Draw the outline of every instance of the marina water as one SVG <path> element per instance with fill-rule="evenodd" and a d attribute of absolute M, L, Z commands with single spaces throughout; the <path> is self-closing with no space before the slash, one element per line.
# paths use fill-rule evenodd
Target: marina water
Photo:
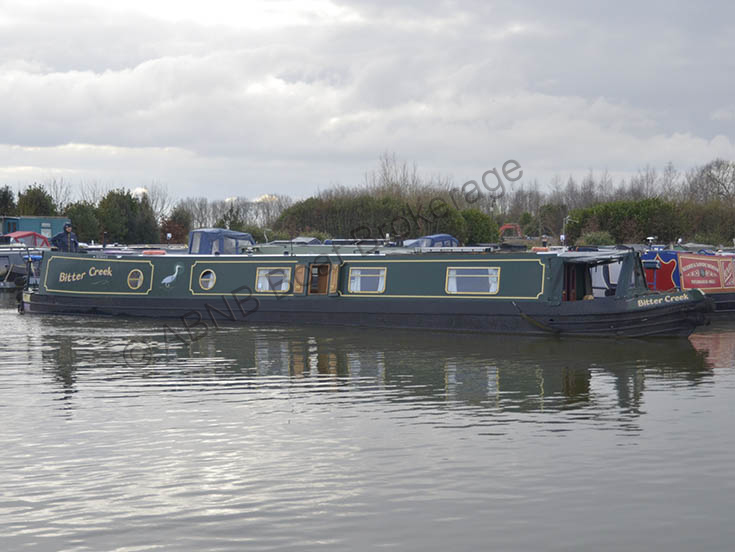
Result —
<path fill-rule="evenodd" d="M 162 321 L 17 315 L 7 295 L 0 316 L 4 334 L 0 347 L 2 370 L 0 407 L 0 549 L 5 550 L 560 550 L 731 550 L 735 539 L 735 434 L 732 423 L 735 400 L 735 324 L 706 328 L 685 339 L 635 340 L 559 339 L 287 326 L 220 327 L 190 337 L 183 328 Z"/>

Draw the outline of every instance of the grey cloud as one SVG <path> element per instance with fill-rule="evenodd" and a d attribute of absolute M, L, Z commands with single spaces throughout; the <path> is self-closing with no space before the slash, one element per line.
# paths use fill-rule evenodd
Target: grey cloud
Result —
<path fill-rule="evenodd" d="M 15 12 L 16 22 L 0 31 L 0 144 L 49 147 L 34 155 L 40 170 L 68 170 L 89 177 L 97 166 L 101 174 L 114 174 L 110 159 L 127 159 L 163 179 L 170 177 L 192 188 L 214 174 L 230 195 L 246 175 L 255 186 L 276 186 L 280 170 L 284 187 L 325 186 L 331 181 L 356 182 L 382 151 L 391 151 L 434 170 L 470 179 L 484 165 L 520 158 L 527 176 L 594 168 L 625 172 L 671 160 L 682 169 L 717 155 L 734 156 L 735 133 L 732 125 L 733 46 L 728 27 L 735 9 L 724 1 L 708 11 L 678 3 L 625 4 L 480 2 L 371 2 L 356 0 L 340 2 L 361 14 L 361 21 L 255 31 L 185 22 L 172 23 L 129 13 L 113 17 L 103 10 L 62 7 Z M 34 165 L 34 157 L 6 150 L 0 178 L 12 178 L 15 166 Z M 104 149 L 74 152 L 58 147 L 71 142 L 121 148 L 109 159 Z M 122 171 L 130 179 L 144 178 Z"/>

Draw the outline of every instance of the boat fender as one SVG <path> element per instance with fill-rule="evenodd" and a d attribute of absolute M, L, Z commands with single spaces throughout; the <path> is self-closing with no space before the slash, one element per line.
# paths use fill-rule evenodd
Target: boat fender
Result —
<path fill-rule="evenodd" d="M 141 253 L 144 255 L 165 255 L 167 251 L 158 249 L 159 250 L 145 250 Z"/>

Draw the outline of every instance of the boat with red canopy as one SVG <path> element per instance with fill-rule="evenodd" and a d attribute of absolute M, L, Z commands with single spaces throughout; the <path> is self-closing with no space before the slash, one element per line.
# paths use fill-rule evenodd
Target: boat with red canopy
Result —
<path fill-rule="evenodd" d="M 39 248 L 50 248 L 50 244 L 48 238 L 36 232 L 30 231 L 17 231 L 3 235 L 4 238 L 9 238 L 6 243 L 13 244 L 22 244 L 28 247 Z"/>

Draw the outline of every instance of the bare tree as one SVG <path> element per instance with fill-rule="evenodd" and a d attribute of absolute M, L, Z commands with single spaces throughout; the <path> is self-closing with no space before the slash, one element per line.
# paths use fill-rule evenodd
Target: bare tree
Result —
<path fill-rule="evenodd" d="M 204 228 L 213 226 L 212 211 L 208 198 L 202 197 L 198 198 L 188 198 L 184 199 L 179 202 L 182 207 L 190 212 L 192 219 L 192 224 L 194 228 Z"/>
<path fill-rule="evenodd" d="M 597 203 L 596 184 L 593 171 L 591 169 L 587 176 L 582 181 L 579 192 L 579 205 L 582 207 L 589 207 Z"/>
<path fill-rule="evenodd" d="M 735 203 L 735 162 L 727 161 L 721 159 L 717 159 L 702 167 L 700 174 L 700 178 L 701 184 L 717 197 L 731 203 Z"/>
<path fill-rule="evenodd" d="M 250 203 L 249 216 L 246 223 L 257 226 L 264 227 L 271 227 L 285 209 L 292 205 L 293 201 L 290 197 L 282 195 L 272 194 L 266 194 Z M 342 192 L 346 191 L 343 188 Z"/>
<path fill-rule="evenodd" d="M 687 172 L 683 189 L 683 195 L 691 201 L 702 202 L 717 200 L 724 200 L 735 204 L 735 163 L 717 159 L 705 165 L 691 170 Z"/>
<path fill-rule="evenodd" d="M 613 195 L 614 191 L 614 182 L 607 169 L 604 169 L 597 183 L 597 201 L 606 201 Z"/>
<path fill-rule="evenodd" d="M 576 209 L 581 207 L 581 205 L 579 189 L 576 182 L 573 177 L 570 175 L 565 186 L 564 191 L 565 199 L 564 203 L 568 206 L 569 209 Z"/>
<path fill-rule="evenodd" d="M 159 222 L 163 220 L 173 206 L 173 200 L 169 194 L 167 185 L 152 181 L 147 189 L 147 193 L 150 204 L 156 217 Z"/>
<path fill-rule="evenodd" d="M 679 173 L 675 168 L 672 162 L 668 162 L 665 166 L 660 178 L 659 183 L 660 191 L 664 198 L 671 199 L 675 199 L 679 194 L 681 186 Z"/>
<path fill-rule="evenodd" d="M 54 204 L 58 212 L 63 212 L 66 207 L 71 201 L 72 196 L 70 183 L 61 178 L 57 180 L 55 178 L 44 183 L 44 186 L 52 198 Z"/>
<path fill-rule="evenodd" d="M 80 199 L 85 202 L 96 206 L 112 188 L 110 185 L 103 184 L 96 180 L 91 180 L 89 181 L 82 181 L 80 187 Z"/>

